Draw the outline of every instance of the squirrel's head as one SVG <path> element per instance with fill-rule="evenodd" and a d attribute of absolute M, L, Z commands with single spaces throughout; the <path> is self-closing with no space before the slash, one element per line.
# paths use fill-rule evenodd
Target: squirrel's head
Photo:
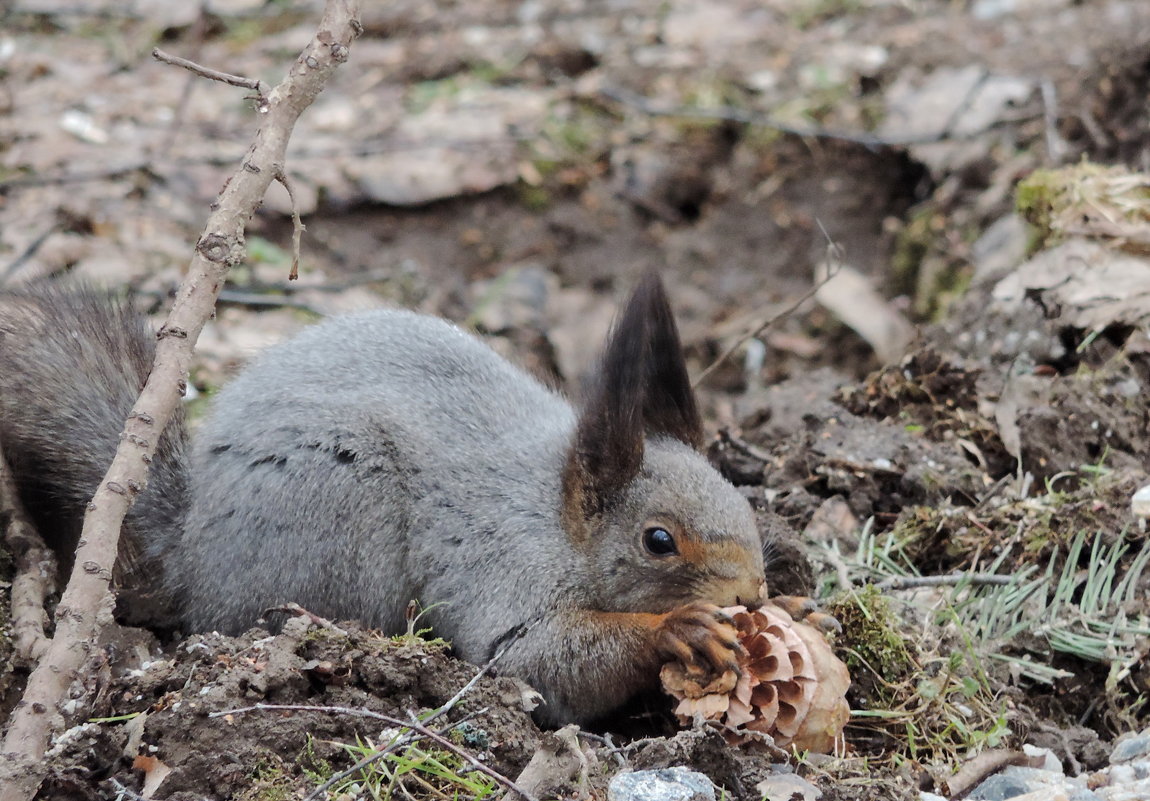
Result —
<path fill-rule="evenodd" d="M 575 546 L 586 553 L 601 594 L 588 587 L 601 610 L 664 612 L 690 601 L 708 601 L 720 605 L 757 604 L 765 581 L 761 542 L 749 503 L 698 453 L 703 441 L 702 423 L 686 369 L 677 329 L 662 283 L 656 273 L 649 273 L 639 284 L 612 331 L 579 418 L 563 475 L 563 523 Z"/>

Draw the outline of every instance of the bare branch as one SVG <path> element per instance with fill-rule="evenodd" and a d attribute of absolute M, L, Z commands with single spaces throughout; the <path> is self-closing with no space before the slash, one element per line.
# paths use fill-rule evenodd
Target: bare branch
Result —
<path fill-rule="evenodd" d="M 112 616 L 113 596 L 110 588 L 122 521 L 130 505 L 147 484 L 147 470 L 158 440 L 185 390 L 194 344 L 209 317 L 229 269 L 245 259 L 244 230 L 285 159 L 288 141 L 299 115 L 311 104 L 339 65 L 347 60 L 351 43 L 360 32 L 357 0 L 327 0 L 316 34 L 281 83 L 268 96 L 262 124 L 240 166 L 221 191 L 202 234 L 167 321 L 159 331 L 154 367 L 121 435 L 115 458 L 88 508 L 71 578 L 58 606 L 56 636 L 29 679 L 23 700 L 14 712 L 0 755 L 0 801 L 26 801 L 34 796 L 44 777 L 43 756 L 50 731 L 61 722 L 60 706 L 89 653 L 94 653 L 101 625 Z"/>

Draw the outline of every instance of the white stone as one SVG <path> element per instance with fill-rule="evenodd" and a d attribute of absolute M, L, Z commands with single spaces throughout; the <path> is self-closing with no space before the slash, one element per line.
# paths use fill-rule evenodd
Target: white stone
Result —
<path fill-rule="evenodd" d="M 1131 510 L 1134 516 L 1140 518 L 1150 518 L 1150 485 L 1146 485 L 1137 490 L 1132 497 L 1131 502 Z"/>

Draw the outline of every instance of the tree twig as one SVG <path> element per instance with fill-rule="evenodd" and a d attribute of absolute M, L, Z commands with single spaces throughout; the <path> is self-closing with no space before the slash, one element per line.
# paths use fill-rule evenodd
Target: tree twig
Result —
<path fill-rule="evenodd" d="M 288 278 L 290 282 L 298 279 L 302 234 L 305 229 L 301 219 L 292 186 L 286 173 L 281 166 L 277 171 L 275 178 L 287 191 L 291 208 L 291 213 L 293 225 L 292 248 L 292 262 Z"/>
<path fill-rule="evenodd" d="M 61 706 L 88 653 L 95 652 L 98 635 L 105 622 L 110 620 L 114 599 L 110 588 L 122 522 L 130 505 L 146 485 L 148 467 L 158 440 L 183 394 L 195 342 L 214 307 L 214 302 L 230 267 L 245 260 L 244 230 L 285 159 L 288 140 L 299 116 L 314 100 L 339 65 L 348 59 L 350 44 L 360 32 L 357 0 L 327 0 L 317 32 L 284 79 L 269 96 L 260 128 L 240 167 L 220 191 L 167 320 L 159 332 L 153 369 L 121 435 L 115 458 L 88 507 L 71 577 L 58 606 L 56 635 L 28 681 L 24 697 L 14 711 L 0 754 L 0 801 L 26 801 L 34 796 L 47 769 L 42 760 L 50 731 L 61 722 Z"/>
<path fill-rule="evenodd" d="M 887 578 L 876 585 L 880 590 L 899 590 L 957 585 L 961 583 L 967 583 L 977 586 L 1005 586 L 1016 580 L 1014 576 L 970 573 L 952 573 L 944 575 L 922 576 L 899 576 Z"/>
<path fill-rule="evenodd" d="M 186 118 L 191 99 L 198 81 L 196 74 L 188 74 L 186 80 L 162 141 L 152 151 L 152 157 L 161 162 L 166 161 L 181 132 L 186 129 Z M 209 0 L 200 0 L 199 11 L 185 41 L 190 41 L 193 54 L 197 56 L 202 49 L 207 36 L 209 21 Z"/>
<path fill-rule="evenodd" d="M 226 73 L 205 67 L 195 62 L 168 53 L 158 48 L 153 48 L 152 57 L 159 61 L 186 69 L 202 77 L 243 88 L 247 88 L 256 91 L 261 102 L 261 109 L 266 103 L 267 90 L 266 85 L 260 80 Z"/>

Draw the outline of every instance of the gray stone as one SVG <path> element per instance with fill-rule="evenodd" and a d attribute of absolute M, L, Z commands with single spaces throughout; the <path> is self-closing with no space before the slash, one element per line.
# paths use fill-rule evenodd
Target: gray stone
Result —
<path fill-rule="evenodd" d="M 1115 747 L 1110 756 L 1111 765 L 1130 761 L 1150 755 L 1150 730 L 1122 739 Z"/>
<path fill-rule="evenodd" d="M 1001 801 L 1025 794 L 1036 788 L 1024 778 L 1000 773 L 987 779 L 975 788 L 968 797 L 971 801 Z"/>
<path fill-rule="evenodd" d="M 895 81 L 886 93 L 887 114 L 879 130 L 881 136 L 897 139 L 907 137 L 925 141 L 910 145 L 910 153 L 938 175 L 949 170 L 960 169 L 986 156 L 988 143 L 977 135 L 987 132 L 1033 93 L 1036 85 L 1033 79 L 987 73 L 980 65 L 972 64 L 962 68 L 940 68 L 918 82 L 908 73 Z"/>
<path fill-rule="evenodd" d="M 971 255 L 975 266 L 974 281 L 978 281 L 1001 278 L 1021 264 L 1025 258 L 1029 232 L 1025 222 L 1019 215 L 1011 213 L 1001 218 L 988 227 L 972 246 Z"/>
<path fill-rule="evenodd" d="M 657 770 L 647 770 L 619 774 L 611 780 L 608 790 L 608 801 L 715 801 L 716 796 L 714 784 L 704 775 L 684 767 L 673 767 Z"/>

